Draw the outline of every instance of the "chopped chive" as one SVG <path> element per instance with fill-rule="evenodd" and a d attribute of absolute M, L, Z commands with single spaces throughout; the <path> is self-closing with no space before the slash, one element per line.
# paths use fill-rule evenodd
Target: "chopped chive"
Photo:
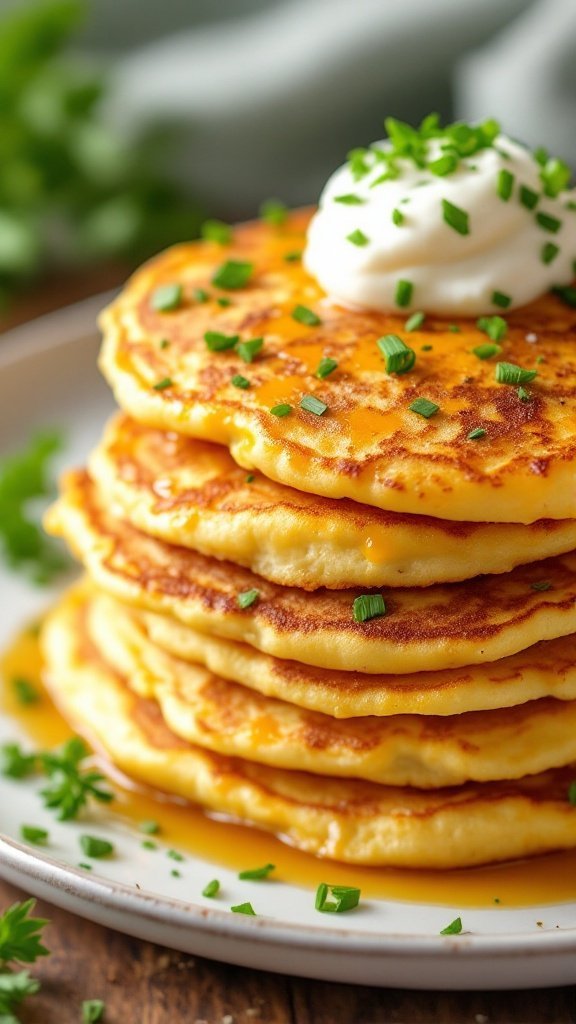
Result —
<path fill-rule="evenodd" d="M 439 411 L 440 407 L 435 403 L 425 398 L 417 398 L 408 406 L 409 410 L 427 419 L 429 419 Z"/>
<path fill-rule="evenodd" d="M 544 166 L 548 160 L 548 151 L 544 147 L 540 146 L 535 149 L 533 153 L 533 156 L 535 160 L 540 166 Z"/>
<path fill-rule="evenodd" d="M 441 930 L 439 934 L 444 935 L 449 935 L 460 934 L 462 931 L 462 922 L 460 917 L 458 917 L 445 927 Z"/>
<path fill-rule="evenodd" d="M 232 236 L 232 230 L 230 226 L 221 220 L 215 219 L 208 219 L 201 226 L 200 232 L 203 239 L 215 242 L 221 245 L 225 245 L 230 243 Z"/>
<path fill-rule="evenodd" d="M 501 169 L 498 175 L 497 184 L 497 194 L 502 200 L 507 202 L 511 197 L 514 187 L 515 177 L 513 173 L 506 169 Z"/>
<path fill-rule="evenodd" d="M 413 283 L 409 281 L 400 279 L 396 284 L 395 297 L 395 304 L 401 308 L 407 307 L 411 302 L 413 291 Z"/>
<path fill-rule="evenodd" d="M 239 341 L 239 335 L 227 335 L 220 332 L 208 331 L 204 335 L 204 340 L 209 350 L 213 352 L 220 352 L 229 350 L 235 347 Z"/>
<path fill-rule="evenodd" d="M 150 301 L 152 307 L 155 311 L 162 312 L 172 311 L 181 305 L 183 296 L 183 289 L 181 284 L 177 283 L 173 283 L 158 287 L 152 294 Z"/>
<path fill-rule="evenodd" d="M 461 333 L 461 327 L 455 324 L 449 324 L 448 327 L 448 331 L 452 333 Z"/>
<path fill-rule="evenodd" d="M 84 870 L 86 870 L 91 871 L 93 867 L 91 864 L 83 862 L 78 862 L 78 867 Z"/>
<path fill-rule="evenodd" d="M 537 365 L 542 365 L 540 364 L 545 363 L 545 357 L 541 355 L 537 357 L 535 362 L 536 362 Z"/>
<path fill-rule="evenodd" d="M 239 593 L 237 597 L 237 604 L 242 609 L 246 609 L 252 606 L 259 600 L 260 594 L 259 590 L 254 588 L 247 591 Z"/>
<path fill-rule="evenodd" d="M 270 408 L 270 413 L 280 418 L 287 416 L 291 412 L 293 407 L 289 404 L 283 403 Z"/>
<path fill-rule="evenodd" d="M 536 214 L 536 221 L 543 229 L 552 233 L 556 233 L 560 228 L 562 223 L 559 219 L 541 211 Z"/>
<path fill-rule="evenodd" d="M 165 377 L 157 382 L 153 385 L 153 389 L 158 391 L 162 391 L 172 386 L 173 382 L 171 378 Z"/>
<path fill-rule="evenodd" d="M 97 999 L 91 999 L 82 1001 L 82 1024 L 96 1024 L 103 1020 L 103 1015 L 106 1007 L 104 1001 Z"/>
<path fill-rule="evenodd" d="M 229 307 L 232 303 L 231 299 L 225 296 L 221 296 L 216 298 L 216 302 L 219 307 L 225 308 Z"/>
<path fill-rule="evenodd" d="M 334 372 L 338 366 L 338 362 L 332 358 L 324 357 L 321 360 L 315 372 L 315 376 L 320 379 L 324 379 Z"/>
<path fill-rule="evenodd" d="M 268 863 L 260 867 L 252 869 L 247 869 L 240 872 L 239 871 L 238 878 L 242 880 L 259 880 L 266 879 L 275 869 L 275 864 Z"/>
<path fill-rule="evenodd" d="M 286 205 L 281 201 L 277 199 L 268 199 L 263 202 L 260 207 L 260 215 L 267 224 L 278 227 L 285 223 L 288 211 Z"/>
<path fill-rule="evenodd" d="M 456 154 L 446 153 L 428 164 L 428 170 L 435 175 L 440 177 L 445 176 L 454 172 L 458 165 L 458 157 Z"/>
<path fill-rule="evenodd" d="M 353 603 L 353 615 L 354 621 L 361 623 L 375 618 L 384 616 L 386 613 L 386 604 L 384 599 L 381 594 L 375 594 L 373 595 L 362 595 L 356 598 Z"/>
<path fill-rule="evenodd" d="M 506 337 L 508 329 L 508 323 L 501 317 L 496 315 L 489 317 L 481 317 L 476 321 L 477 327 L 489 337 L 493 341 L 498 342 L 502 340 Z"/>
<path fill-rule="evenodd" d="M 424 323 L 426 315 L 424 312 L 418 311 L 409 316 L 404 325 L 405 330 L 410 333 L 418 330 Z"/>
<path fill-rule="evenodd" d="M 170 874 L 171 877 L 177 878 L 181 878 L 182 876 L 181 872 L 177 869 L 173 868 L 175 869 L 171 869 Z"/>
<path fill-rule="evenodd" d="M 23 824 L 20 829 L 20 833 L 23 839 L 37 845 L 45 845 L 49 838 L 49 834 L 47 830 L 43 828 Z"/>
<path fill-rule="evenodd" d="M 542 167 L 540 173 L 540 179 L 543 183 L 545 195 L 552 198 L 556 198 L 560 192 L 565 190 L 568 187 L 572 173 L 570 167 L 562 160 L 555 158 L 550 158 Z"/>
<path fill-rule="evenodd" d="M 301 408 L 320 417 L 328 410 L 328 406 L 314 395 L 304 395 L 300 402 Z"/>
<path fill-rule="evenodd" d="M 477 346 L 471 351 L 480 359 L 485 360 L 489 359 L 498 354 L 502 351 L 502 347 L 497 344 L 484 343 Z"/>
<path fill-rule="evenodd" d="M 357 907 L 360 901 L 361 891 L 359 888 L 340 885 L 330 885 L 326 883 L 320 883 L 317 889 L 315 900 L 315 909 L 321 912 L 340 913 L 348 911 Z"/>
<path fill-rule="evenodd" d="M 248 389 L 250 386 L 250 381 L 246 378 L 241 375 L 237 374 L 231 378 L 231 384 L 237 388 L 242 389 Z"/>
<path fill-rule="evenodd" d="M 551 289 L 553 293 L 567 305 L 572 308 L 576 308 L 576 287 L 572 286 L 558 286 Z"/>
<path fill-rule="evenodd" d="M 469 235 L 469 217 L 468 213 L 445 199 L 442 199 L 443 218 L 445 223 L 462 236 Z"/>
<path fill-rule="evenodd" d="M 568 788 L 567 796 L 569 801 L 571 805 L 576 806 L 576 780 L 571 782 Z"/>
<path fill-rule="evenodd" d="M 519 191 L 519 198 L 521 203 L 526 209 L 531 210 L 535 208 L 539 200 L 539 194 L 526 186 L 522 185 Z"/>
<path fill-rule="evenodd" d="M 409 371 L 413 368 L 416 361 L 416 355 L 413 349 L 407 346 L 397 335 L 391 334 L 377 339 L 377 345 L 385 361 L 386 372 L 401 375 Z"/>
<path fill-rule="evenodd" d="M 171 340 L 164 338 L 160 340 L 159 347 L 162 351 L 163 350 L 167 349 L 171 344 Z"/>
<path fill-rule="evenodd" d="M 225 262 L 222 266 L 217 269 L 212 278 L 212 283 L 217 287 L 229 290 L 235 290 L 244 287 L 248 282 L 252 276 L 254 269 L 253 263 L 248 262 L 232 260 Z"/>
<path fill-rule="evenodd" d="M 246 902 L 241 904 L 230 907 L 231 912 L 235 913 L 242 914 L 249 916 L 257 916 L 250 902 Z"/>
<path fill-rule="evenodd" d="M 426 351 L 432 351 L 434 346 L 430 344 L 426 344 L 421 346 L 421 351 L 425 352 Z"/>
<path fill-rule="evenodd" d="M 469 432 L 467 436 L 469 440 L 477 440 L 482 438 L 486 436 L 487 432 L 485 428 L 475 428 Z"/>
<path fill-rule="evenodd" d="M 114 851 L 114 847 L 112 843 L 106 840 L 88 835 L 80 835 L 80 845 L 83 852 L 86 856 L 93 858 L 102 858 L 111 855 Z"/>
<path fill-rule="evenodd" d="M 255 474 L 251 473 L 246 476 L 245 481 L 245 482 L 249 484 L 253 482 L 255 479 Z"/>
<path fill-rule="evenodd" d="M 495 378 L 498 383 L 518 385 L 532 381 L 537 375 L 539 371 L 533 370 L 529 370 L 519 367 L 518 365 L 506 362 L 497 362 L 495 369 Z"/>
<path fill-rule="evenodd" d="M 167 857 L 177 862 L 182 862 L 186 859 L 180 852 L 174 849 L 167 850 Z"/>
<path fill-rule="evenodd" d="M 263 346 L 264 342 L 264 338 L 260 337 L 241 342 L 237 345 L 236 350 L 241 359 L 247 363 L 251 363 L 254 359 L 255 355 L 259 353 Z"/>
<path fill-rule="evenodd" d="M 313 311 L 302 305 L 297 305 L 292 312 L 292 318 L 298 322 L 310 326 L 315 326 L 321 323 L 320 317 Z"/>
<path fill-rule="evenodd" d="M 302 256 L 302 251 L 291 251 L 284 254 L 284 262 L 291 263 L 300 261 Z"/>
<path fill-rule="evenodd" d="M 544 592 L 549 591 L 552 587 L 552 583 L 546 579 L 542 581 L 538 581 L 531 584 L 531 589 L 538 592 Z"/>
<path fill-rule="evenodd" d="M 492 294 L 491 300 L 493 304 L 505 309 L 509 307 L 512 301 L 510 296 L 500 291 L 496 290 Z"/>
<path fill-rule="evenodd" d="M 392 221 L 395 226 L 402 226 L 405 221 L 405 215 L 400 209 L 396 208 L 392 212 Z"/>
<path fill-rule="evenodd" d="M 362 247 L 368 244 L 370 240 L 360 229 L 356 229 L 352 232 L 346 236 L 346 239 L 356 246 Z"/>
<path fill-rule="evenodd" d="M 517 387 L 517 394 L 520 401 L 524 402 L 528 402 L 530 399 L 530 393 L 522 386 Z"/>
<path fill-rule="evenodd" d="M 544 244 L 541 250 L 540 257 L 542 262 L 547 265 L 551 263 L 557 256 L 560 250 L 558 246 L 551 242 L 549 242 Z"/>
<path fill-rule="evenodd" d="M 150 851 L 154 851 L 158 849 L 157 843 L 150 839 L 146 839 L 141 842 L 141 847 Z"/>
<path fill-rule="evenodd" d="M 196 302 L 201 303 L 206 303 L 209 299 L 209 293 L 205 289 L 199 288 L 193 290 L 192 295 Z"/>
<path fill-rule="evenodd" d="M 19 704 L 26 706 L 33 704 L 38 703 L 40 696 L 34 685 L 27 679 L 23 677 L 16 677 L 12 679 L 12 687 Z"/>
<path fill-rule="evenodd" d="M 218 879 L 213 879 L 206 885 L 202 891 L 202 896 L 209 898 L 214 898 L 218 893 L 220 889 L 220 883 Z"/>
<path fill-rule="evenodd" d="M 159 834 L 160 830 L 160 825 L 158 821 L 150 819 L 151 820 L 144 820 L 140 822 L 138 827 L 140 832 L 149 835 Z"/>
<path fill-rule="evenodd" d="M 349 193 L 334 197 L 334 201 L 346 205 L 363 205 L 366 201 L 365 199 L 355 194 Z"/>

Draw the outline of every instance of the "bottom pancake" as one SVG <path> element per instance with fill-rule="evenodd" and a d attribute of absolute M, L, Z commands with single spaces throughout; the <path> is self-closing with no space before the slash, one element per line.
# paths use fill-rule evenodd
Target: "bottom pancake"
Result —
<path fill-rule="evenodd" d="M 448 868 L 470 866 L 576 847 L 576 811 L 566 795 L 576 768 L 558 769 L 515 782 L 474 784 L 425 792 L 354 780 L 333 779 L 266 767 L 208 752 L 179 739 L 167 728 L 156 702 L 138 697 L 97 653 L 88 636 L 81 597 L 72 594 L 48 618 L 43 633 L 48 685 L 62 713 L 122 771 L 142 782 L 220 813 L 274 832 L 305 851 L 336 860 L 382 866 Z"/>

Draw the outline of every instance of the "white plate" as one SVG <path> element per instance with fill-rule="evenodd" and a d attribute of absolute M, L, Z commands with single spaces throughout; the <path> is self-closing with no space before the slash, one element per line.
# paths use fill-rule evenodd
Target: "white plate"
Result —
<path fill-rule="evenodd" d="M 73 866 L 79 861 L 78 838 L 87 823 L 57 823 L 42 807 L 34 785 L 0 778 L 0 875 L 27 891 L 107 926 L 184 951 L 247 966 L 323 979 L 410 988 L 493 989 L 576 983 L 576 904 L 510 909 L 462 910 L 458 907 L 366 899 L 358 910 L 345 916 L 319 915 L 314 909 L 312 891 L 289 884 L 239 882 L 236 872 L 187 855 L 180 879 L 171 878 L 169 868 L 175 866 L 142 849 L 142 836 L 96 809 L 89 830 L 113 838 L 117 854 L 89 875 Z M 14 330 L 0 339 L 0 454 L 19 448 L 36 428 L 59 425 L 68 433 L 66 464 L 79 464 L 97 437 L 113 401 L 96 368 L 97 339 L 94 316 L 105 300 L 101 296 Z M 0 643 L 1 647 L 55 595 L 34 589 L 2 568 L 0 572 Z M 50 827 L 50 854 L 21 844 L 17 838 L 23 821 Z M 218 905 L 197 895 L 217 872 L 224 897 Z M 466 932 L 459 937 L 440 937 L 438 931 L 461 912 Z M 226 907 L 250 899 L 263 915 L 253 918 L 230 913 Z M 15 737 L 14 725 L 0 714 L 0 743 Z"/>

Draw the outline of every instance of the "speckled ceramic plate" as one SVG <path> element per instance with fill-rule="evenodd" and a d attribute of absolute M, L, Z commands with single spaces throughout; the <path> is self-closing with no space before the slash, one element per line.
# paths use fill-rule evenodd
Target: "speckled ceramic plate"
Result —
<path fill-rule="evenodd" d="M 182 950 L 247 966 L 331 980 L 415 988 L 490 989 L 576 983 L 576 903 L 562 903 L 546 907 L 476 909 L 392 900 L 364 899 L 359 909 L 346 915 L 320 915 L 315 910 L 312 889 L 278 880 L 272 883 L 240 882 L 235 871 L 188 853 L 177 879 L 163 862 L 142 849 L 142 836 L 99 807 L 90 820 L 90 833 L 113 839 L 116 853 L 113 859 L 98 862 L 89 874 L 78 867 L 80 833 L 87 830 L 86 822 L 58 823 L 42 806 L 35 784 L 0 778 L 0 875 L 27 891 L 83 916 L 125 932 Z M 65 463 L 77 464 L 97 438 L 113 401 L 96 368 L 97 338 L 94 316 L 105 300 L 101 296 L 26 325 L 0 338 L 0 454 L 19 448 L 36 428 L 60 426 L 68 435 Z M 49 604 L 55 594 L 37 590 L 0 567 L 0 646 L 5 647 L 17 630 Z M 43 849 L 25 845 L 18 839 L 23 821 L 50 827 L 50 847 Z M 217 873 L 224 897 L 217 902 L 199 896 L 204 884 Z M 257 918 L 231 914 L 229 906 L 249 900 L 262 910 Z M 15 724 L 0 712 L 0 742 L 19 738 Z M 460 913 L 465 930 L 458 936 L 439 936 L 439 930 Z"/>

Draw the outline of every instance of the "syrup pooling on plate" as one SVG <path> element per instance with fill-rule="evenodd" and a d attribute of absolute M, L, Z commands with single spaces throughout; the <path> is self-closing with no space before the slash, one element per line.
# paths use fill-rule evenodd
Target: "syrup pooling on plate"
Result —
<path fill-rule="evenodd" d="M 235 870 L 242 870 L 248 864 L 274 862 L 277 867 L 275 876 L 284 883 L 314 888 L 329 875 L 332 884 L 359 885 L 365 897 L 456 905 L 463 907 L 510 908 L 565 901 L 576 899 L 576 854 L 569 852 L 486 868 L 444 872 L 372 869 L 333 863 L 329 865 L 293 849 L 257 829 L 211 818 L 196 808 L 172 801 L 163 794 L 141 791 L 126 780 L 121 784 L 115 774 L 110 780 L 116 798 L 108 812 L 113 820 L 122 821 L 137 832 L 139 822 L 153 819 L 159 822 L 161 840 L 169 846 Z M 44 688 L 37 630 L 25 630 L 3 656 L 1 663 L 0 709 L 34 748 L 45 748 L 64 742 L 71 734 L 71 728 L 58 712 Z M 41 695 L 38 703 L 22 704 L 17 700 L 12 682 L 16 678 L 28 679 Z M 189 884 L 181 896 L 193 900 Z"/>

